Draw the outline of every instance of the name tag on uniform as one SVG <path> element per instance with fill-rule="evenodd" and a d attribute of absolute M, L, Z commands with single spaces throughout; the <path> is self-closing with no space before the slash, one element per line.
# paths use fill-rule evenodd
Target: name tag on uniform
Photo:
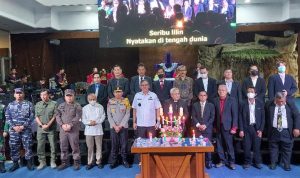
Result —
<path fill-rule="evenodd" d="M 153 98 L 151 97 L 147 100 L 153 100 Z"/>
<path fill-rule="evenodd" d="M 113 107 L 111 110 L 112 113 L 115 113 L 115 109 Z"/>

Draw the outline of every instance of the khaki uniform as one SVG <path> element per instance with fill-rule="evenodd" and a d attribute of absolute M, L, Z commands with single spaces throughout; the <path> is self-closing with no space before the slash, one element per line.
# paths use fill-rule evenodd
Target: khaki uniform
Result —
<path fill-rule="evenodd" d="M 57 109 L 56 118 L 57 123 L 60 128 L 60 141 L 61 157 L 61 161 L 66 163 L 68 155 L 69 143 L 70 143 L 72 149 L 73 159 L 76 161 L 80 161 L 79 137 L 80 125 L 80 121 L 79 121 L 82 115 L 82 108 L 79 103 L 68 104 L 65 102 L 61 104 L 60 104 Z M 71 130 L 67 132 L 65 132 L 62 128 L 62 124 L 67 124 L 71 125 Z"/>
<path fill-rule="evenodd" d="M 108 120 L 110 124 L 110 134 L 112 146 L 111 153 L 111 157 L 113 162 L 116 162 L 117 160 L 119 147 L 121 147 L 121 154 L 123 161 L 127 161 L 127 152 L 128 132 L 128 122 L 130 115 L 130 104 L 128 99 L 127 98 L 123 98 L 119 101 L 114 98 L 113 98 L 108 101 L 107 112 Z M 123 128 L 117 133 L 113 127 L 114 126 L 122 126 Z"/>
<path fill-rule="evenodd" d="M 43 128 L 38 127 L 37 134 L 37 154 L 40 162 L 42 161 L 46 161 L 45 150 L 46 138 L 48 138 L 51 150 L 51 161 L 55 162 L 56 156 L 56 122 L 53 122 L 51 126 L 46 130 L 41 129 Z M 57 107 L 57 103 L 55 101 L 49 100 L 51 101 L 45 102 L 41 101 L 36 104 L 35 109 L 35 116 L 39 118 L 43 125 L 44 124 L 48 124 L 55 114 L 55 111 Z"/>

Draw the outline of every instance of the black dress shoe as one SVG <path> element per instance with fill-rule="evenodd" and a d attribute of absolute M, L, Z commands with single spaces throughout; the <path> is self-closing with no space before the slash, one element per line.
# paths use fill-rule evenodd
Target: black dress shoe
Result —
<path fill-rule="evenodd" d="M 111 168 L 109 169 L 113 169 L 116 168 L 118 166 L 117 162 L 113 162 L 109 167 Z"/>
<path fill-rule="evenodd" d="M 284 167 L 283 167 L 285 171 L 291 171 L 291 169 L 290 165 L 284 165 Z"/>
<path fill-rule="evenodd" d="M 58 172 L 59 171 L 63 170 L 67 168 L 68 168 L 69 165 L 67 163 L 63 162 L 57 167 Z"/>
<path fill-rule="evenodd" d="M 14 162 L 12 166 L 12 167 L 9 168 L 9 172 L 13 172 L 19 168 L 20 167 L 18 162 Z"/>
<path fill-rule="evenodd" d="M 125 168 L 130 168 L 131 167 L 127 161 L 123 161 L 122 163 Z"/>
<path fill-rule="evenodd" d="M 261 164 L 254 164 L 253 166 L 258 169 L 262 169 L 263 168 Z"/>
<path fill-rule="evenodd" d="M 5 167 L 4 162 L 0 162 L 0 173 L 5 173 L 6 171 Z"/>
<path fill-rule="evenodd" d="M 93 168 L 93 165 L 92 164 L 88 164 L 87 166 L 86 164 L 86 170 L 89 170 Z"/>
<path fill-rule="evenodd" d="M 243 167 L 242 165 L 243 169 L 247 169 L 251 167 L 251 165 L 249 164 L 243 164 Z"/>
<path fill-rule="evenodd" d="M 276 168 L 276 164 L 270 164 L 269 167 L 271 170 L 275 170 Z"/>
<path fill-rule="evenodd" d="M 27 166 L 28 170 L 34 170 L 33 158 L 32 160 L 32 158 L 28 160 L 27 161 Z"/>
<path fill-rule="evenodd" d="M 224 163 L 222 162 L 220 162 L 216 164 L 215 167 L 218 168 L 225 166 L 224 165 Z"/>
<path fill-rule="evenodd" d="M 99 164 L 97 164 L 97 166 L 99 169 L 103 169 L 104 167 L 105 166 L 101 163 Z"/>
<path fill-rule="evenodd" d="M 206 165 L 205 165 L 207 169 L 211 169 L 213 167 L 212 164 L 213 163 L 206 163 Z"/>

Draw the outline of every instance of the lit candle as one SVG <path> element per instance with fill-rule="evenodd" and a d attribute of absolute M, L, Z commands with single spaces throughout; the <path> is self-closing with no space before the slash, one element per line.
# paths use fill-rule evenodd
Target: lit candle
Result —
<path fill-rule="evenodd" d="M 169 107 L 169 113 L 172 114 L 173 114 L 173 109 L 171 104 Z"/>
<path fill-rule="evenodd" d="M 161 116 L 162 120 L 162 125 L 164 125 L 164 116 L 163 115 Z"/>
<path fill-rule="evenodd" d="M 195 135 L 195 130 L 192 130 L 193 137 L 193 141 L 194 143 L 196 138 Z"/>
<path fill-rule="evenodd" d="M 181 116 L 182 118 L 183 114 L 183 109 L 184 108 L 180 107 L 179 112 L 179 116 Z"/>
<path fill-rule="evenodd" d="M 160 116 L 163 116 L 163 108 L 160 108 Z"/>
<path fill-rule="evenodd" d="M 149 139 L 151 143 L 152 141 L 152 134 L 153 133 L 149 132 Z"/>
<path fill-rule="evenodd" d="M 185 116 L 182 117 L 183 127 L 185 126 Z"/>
<path fill-rule="evenodd" d="M 178 123 L 179 127 L 181 124 L 181 119 L 182 118 L 178 117 Z"/>

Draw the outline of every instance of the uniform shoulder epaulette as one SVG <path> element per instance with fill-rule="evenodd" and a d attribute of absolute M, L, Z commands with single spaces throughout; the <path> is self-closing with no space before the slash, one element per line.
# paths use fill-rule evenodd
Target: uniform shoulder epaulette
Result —
<path fill-rule="evenodd" d="M 117 101 L 112 98 L 111 100 L 110 98 L 108 104 L 113 105 L 117 103 Z"/>
<path fill-rule="evenodd" d="M 122 102 L 126 107 L 127 109 L 131 107 L 130 104 L 130 103 L 128 99 L 129 98 L 124 98 Z"/>

